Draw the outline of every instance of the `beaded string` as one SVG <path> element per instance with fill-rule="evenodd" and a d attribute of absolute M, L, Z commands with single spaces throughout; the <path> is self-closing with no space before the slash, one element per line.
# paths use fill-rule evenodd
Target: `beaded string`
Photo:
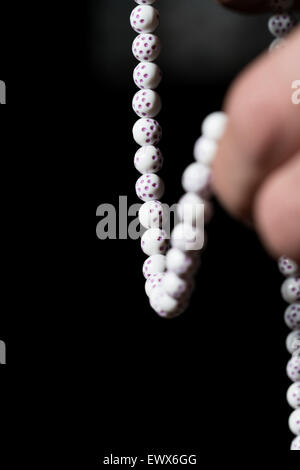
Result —
<path fill-rule="evenodd" d="M 172 230 L 170 243 L 166 231 L 162 228 L 167 217 L 166 209 L 161 201 L 165 188 L 164 183 L 158 174 L 163 164 L 163 156 L 157 145 L 162 137 L 162 130 L 156 118 L 162 107 L 160 96 L 156 91 L 162 79 L 162 73 L 159 67 L 154 61 L 159 57 L 161 46 L 159 38 L 153 33 L 159 25 L 159 12 L 152 5 L 156 0 L 134 0 L 138 5 L 133 10 L 130 17 L 131 26 L 139 35 L 133 40 L 132 51 L 139 63 L 134 70 L 133 79 L 139 89 L 133 98 L 132 107 L 139 118 L 133 126 L 133 138 L 140 147 L 134 156 L 134 165 L 141 175 L 136 182 L 136 194 L 143 202 L 139 212 L 139 221 L 146 230 L 141 239 L 141 248 L 148 257 L 143 264 L 143 274 L 146 279 L 145 288 L 151 306 L 158 315 L 165 318 L 173 318 L 181 314 L 187 309 L 194 286 L 194 276 L 200 264 L 198 241 L 204 237 L 201 222 L 210 220 L 213 210 L 209 200 L 212 194 L 211 179 L 211 165 L 217 152 L 218 144 L 226 129 L 227 117 L 223 112 L 212 113 L 202 123 L 202 136 L 195 142 L 194 153 L 195 162 L 190 164 L 185 170 L 182 177 L 182 186 L 186 193 L 178 203 L 177 210 L 180 221 Z M 278 264 L 281 272 L 287 277 L 282 285 L 281 292 L 284 300 L 290 304 L 285 311 L 285 322 L 292 331 L 287 337 L 286 346 L 292 356 L 287 365 L 287 373 L 293 384 L 288 388 L 287 397 L 289 405 L 294 409 L 289 418 L 289 427 L 292 433 L 296 435 L 291 445 L 290 450 L 300 450 L 300 267 L 293 261 L 285 257 L 281 257 Z M 294 0 L 270 0 L 270 6 L 274 13 L 268 21 L 269 32 L 275 37 L 269 48 L 271 52 L 286 45 L 284 36 L 291 31 L 296 22 L 294 15 L 290 12 Z"/>

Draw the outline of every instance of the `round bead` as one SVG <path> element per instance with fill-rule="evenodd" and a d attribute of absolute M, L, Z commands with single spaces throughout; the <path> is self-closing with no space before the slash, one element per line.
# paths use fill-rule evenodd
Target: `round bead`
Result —
<path fill-rule="evenodd" d="M 287 34 L 291 31 L 295 24 L 295 20 L 293 16 L 291 14 L 287 13 L 282 13 L 284 14 L 278 14 L 273 16 L 269 19 L 268 26 L 269 30 L 271 34 L 278 38 L 280 38 Z"/>
<path fill-rule="evenodd" d="M 294 353 L 296 350 L 300 349 L 300 330 L 295 330 L 288 334 L 286 341 L 286 345 L 287 349 L 290 354 Z M 299 325 L 300 327 L 300 322 Z"/>
<path fill-rule="evenodd" d="M 176 275 L 174 272 L 170 271 L 171 272 L 166 272 L 165 276 L 163 280 L 162 285 L 168 295 L 176 299 L 178 299 L 182 297 L 186 294 L 189 289 L 188 283 L 183 279 Z"/>
<path fill-rule="evenodd" d="M 284 48 L 286 44 L 286 40 L 282 38 L 278 38 L 273 40 L 269 47 L 269 51 L 272 52 L 277 50 L 282 49 Z"/>
<path fill-rule="evenodd" d="M 295 302 L 290 305 L 289 305 L 285 311 L 284 318 L 285 322 L 289 328 L 293 330 L 300 329 L 300 303 Z"/>
<path fill-rule="evenodd" d="M 216 154 L 218 147 L 216 141 L 203 136 L 201 136 L 195 143 L 193 152 L 195 160 L 205 165 L 206 165 L 210 166 L 212 163 Z"/>
<path fill-rule="evenodd" d="M 165 256 L 160 254 L 155 254 L 157 255 L 153 255 L 146 259 L 143 265 L 143 273 L 145 278 L 147 279 L 149 278 L 151 274 L 159 273 L 163 273 L 165 270 L 166 265 Z"/>
<path fill-rule="evenodd" d="M 300 450 L 300 436 L 298 436 L 292 441 L 291 445 L 290 450 Z"/>
<path fill-rule="evenodd" d="M 191 163 L 185 170 L 182 177 L 182 186 L 186 192 L 193 192 L 197 193 L 200 197 L 206 198 L 211 195 L 211 169 L 201 163 Z"/>
<path fill-rule="evenodd" d="M 280 272 L 285 276 L 293 276 L 299 273 L 299 267 L 297 263 L 296 263 L 292 260 L 286 257 L 283 256 L 279 258 L 278 265 Z"/>
<path fill-rule="evenodd" d="M 295 382 L 288 388 L 287 395 L 287 400 L 290 406 L 295 409 L 300 407 L 300 382 Z"/>
<path fill-rule="evenodd" d="M 300 380 L 300 357 L 298 356 L 293 356 L 289 361 L 287 365 L 287 374 L 290 379 L 295 382 Z"/>
<path fill-rule="evenodd" d="M 178 301 L 167 294 L 164 289 L 160 288 L 153 293 L 150 297 L 150 304 L 154 311 L 160 316 L 164 318 L 173 318 L 183 312 Z"/>
<path fill-rule="evenodd" d="M 204 230 L 199 230 L 199 229 L 188 224 L 180 223 L 174 227 L 171 235 L 172 245 L 174 248 L 178 248 L 179 250 L 188 251 L 200 250 L 203 246 L 204 240 Z"/>
<path fill-rule="evenodd" d="M 141 33 L 150 33 L 155 31 L 159 24 L 159 13 L 157 9 L 151 6 L 147 5 L 143 5 L 141 6 L 137 6 L 132 12 L 130 16 L 130 22 L 132 27 L 136 32 Z"/>
<path fill-rule="evenodd" d="M 155 3 L 156 0 L 135 0 L 136 3 L 140 5 L 150 5 L 154 3 Z"/>
<path fill-rule="evenodd" d="M 156 35 L 152 34 L 147 34 L 141 33 L 143 34 L 138 35 L 133 42 L 132 49 L 133 54 L 137 60 L 151 62 L 155 60 L 159 56 L 161 48 L 160 40 Z"/>
<path fill-rule="evenodd" d="M 162 286 L 162 282 L 165 275 L 165 273 L 158 273 L 150 275 L 150 276 L 146 281 L 145 286 L 145 290 L 148 297 L 150 297 L 150 296 L 154 290 Z"/>
<path fill-rule="evenodd" d="M 300 409 L 298 408 L 291 413 L 289 419 L 289 427 L 292 433 L 299 436 L 300 434 Z"/>
<path fill-rule="evenodd" d="M 134 163 L 135 167 L 139 172 L 143 174 L 148 173 L 157 173 L 162 167 L 163 162 L 163 158 L 160 150 L 153 146 L 142 146 L 136 153 L 134 159 Z"/>
<path fill-rule="evenodd" d="M 138 116 L 142 118 L 143 117 L 153 118 L 160 112 L 161 108 L 161 101 L 160 97 L 156 91 L 150 90 L 140 90 L 135 94 L 133 98 L 132 105 L 133 109 Z"/>
<path fill-rule="evenodd" d="M 226 126 L 228 118 L 226 114 L 222 112 L 214 112 L 206 117 L 202 124 L 202 133 L 206 138 L 217 141 L 221 139 L 225 131 Z"/>
<path fill-rule="evenodd" d="M 158 65 L 154 63 L 150 62 L 140 62 L 134 70 L 133 77 L 135 83 L 139 88 L 144 89 L 156 89 L 159 85 L 161 81 L 162 77 L 162 73 Z"/>
<path fill-rule="evenodd" d="M 177 208 L 177 212 L 179 219 L 183 222 L 188 224 L 197 226 L 200 230 L 204 225 L 204 216 L 205 210 L 204 201 L 195 193 L 187 193 L 181 197 L 178 203 Z"/>
<path fill-rule="evenodd" d="M 147 145 L 156 145 L 161 140 L 162 132 L 161 128 L 157 121 L 149 118 L 141 118 L 134 124 L 133 129 L 133 135 L 134 139 L 138 145 L 142 146 Z"/>
<path fill-rule="evenodd" d="M 184 276 L 191 272 L 193 265 L 193 258 L 188 254 L 176 248 L 171 248 L 168 252 L 166 256 L 166 266 L 169 272 L 171 271 L 180 276 Z"/>
<path fill-rule="evenodd" d="M 164 192 L 164 184 L 162 179 L 158 175 L 152 174 L 145 174 L 138 179 L 136 183 L 136 192 L 139 198 L 145 202 L 153 200 L 158 200 L 163 196 Z"/>
<path fill-rule="evenodd" d="M 141 239 L 141 247 L 144 253 L 149 256 L 156 254 L 165 254 L 168 248 L 169 242 L 169 237 L 165 231 L 158 228 L 153 228 L 146 230 Z"/>
<path fill-rule="evenodd" d="M 148 201 L 142 205 L 139 211 L 139 220 L 141 225 L 147 229 L 152 228 L 160 228 L 166 222 L 167 218 L 167 212 L 164 206 L 161 202 L 157 201 Z"/>
<path fill-rule="evenodd" d="M 294 1 L 295 0 L 270 0 L 270 8 L 275 11 L 280 12 L 286 11 L 293 7 Z"/>
<path fill-rule="evenodd" d="M 293 276 L 294 277 L 290 277 L 285 280 L 281 287 L 281 293 L 284 300 L 289 303 L 292 303 L 300 300 L 300 278 L 298 275 L 297 277 Z"/>

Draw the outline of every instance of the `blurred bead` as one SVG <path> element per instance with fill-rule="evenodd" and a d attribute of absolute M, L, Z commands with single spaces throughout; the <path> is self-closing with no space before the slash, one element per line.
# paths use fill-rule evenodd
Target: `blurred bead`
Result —
<path fill-rule="evenodd" d="M 145 202 L 153 200 L 159 200 L 163 196 L 164 192 L 164 183 L 162 179 L 157 175 L 151 173 L 143 175 L 137 180 L 136 185 L 136 193 L 139 198 Z"/>
<path fill-rule="evenodd" d="M 160 40 L 156 35 L 152 34 L 147 34 L 141 33 L 143 34 L 138 35 L 133 42 L 132 49 L 133 54 L 137 60 L 151 62 L 155 60 L 159 56 L 161 48 Z"/>
<path fill-rule="evenodd" d="M 159 24 L 159 13 L 157 9 L 151 6 L 147 5 L 143 5 L 141 6 L 137 6 L 132 12 L 130 16 L 130 23 L 135 32 L 142 33 L 151 33 L 155 31 Z"/>
<path fill-rule="evenodd" d="M 176 248 L 171 248 L 168 252 L 166 256 L 166 266 L 169 271 L 171 271 L 180 276 L 184 276 L 191 271 L 193 264 L 193 258 L 189 254 L 182 251 Z"/>
<path fill-rule="evenodd" d="M 136 153 L 134 159 L 134 163 L 135 167 L 139 172 L 143 174 L 148 173 L 157 173 L 162 167 L 163 162 L 163 158 L 160 150 L 156 147 L 148 145 L 150 146 L 142 146 Z"/>
<path fill-rule="evenodd" d="M 295 409 L 300 407 L 300 382 L 295 382 L 288 388 L 287 395 L 287 400 L 290 406 Z"/>
<path fill-rule="evenodd" d="M 188 288 L 188 283 L 183 279 L 178 276 L 177 276 L 174 272 L 170 271 L 166 273 L 162 283 L 162 286 L 167 294 L 172 297 L 176 299 L 178 299 L 184 296 L 187 292 L 189 287 Z"/>
<path fill-rule="evenodd" d="M 203 136 L 201 136 L 195 143 L 193 152 L 195 160 L 205 165 L 206 165 L 210 166 L 212 163 L 216 154 L 218 147 L 218 146 L 215 140 L 209 139 Z"/>
<path fill-rule="evenodd" d="M 162 286 L 162 282 L 165 275 L 165 273 L 158 273 L 150 275 L 150 276 L 146 281 L 145 286 L 145 290 L 148 297 L 150 297 L 150 296 L 154 289 L 156 289 Z"/>
<path fill-rule="evenodd" d="M 278 12 L 283 12 L 289 10 L 294 4 L 294 0 L 270 0 L 270 8 L 275 11 Z"/>
<path fill-rule="evenodd" d="M 206 224 L 211 218 L 213 213 L 213 207 L 210 201 L 206 201 L 201 198 L 195 193 L 187 193 L 181 197 L 178 203 L 177 208 L 177 213 L 180 220 L 191 225 L 194 225 L 201 229 L 205 221 Z"/>
<path fill-rule="evenodd" d="M 200 197 L 206 198 L 211 195 L 211 169 L 205 165 L 201 163 L 191 163 L 185 170 L 182 177 L 182 186 L 186 192 L 193 192 L 197 193 Z"/>
<path fill-rule="evenodd" d="M 150 304 L 154 311 L 160 316 L 164 318 L 171 318 L 178 315 L 182 313 L 182 309 L 178 301 L 170 296 L 165 292 L 163 288 L 154 291 L 150 298 Z"/>
<path fill-rule="evenodd" d="M 202 132 L 203 136 L 207 138 L 212 140 L 219 141 L 222 137 L 225 131 L 227 123 L 228 118 L 226 114 L 222 112 L 214 112 L 205 118 L 202 124 Z"/>
<path fill-rule="evenodd" d="M 283 37 L 291 31 L 295 24 L 295 20 L 293 16 L 292 15 L 287 13 L 282 13 L 284 14 L 278 14 L 273 16 L 269 19 L 268 26 L 270 33 L 276 37 L 279 38 Z"/>
<path fill-rule="evenodd" d="M 174 228 L 171 235 L 172 247 L 177 248 L 184 251 L 194 250 L 198 250 L 202 249 L 204 241 L 204 230 L 199 230 L 199 229 L 188 224 L 178 223 Z"/>
<path fill-rule="evenodd" d="M 300 300 L 300 278 L 298 275 L 297 277 L 293 276 L 288 278 L 284 281 L 284 282 L 281 287 L 281 293 L 284 300 L 289 303 L 292 303 L 297 301 Z"/>
<path fill-rule="evenodd" d="M 291 445 L 290 450 L 300 450 L 300 436 L 298 436 L 292 441 Z"/>
<path fill-rule="evenodd" d="M 165 256 L 160 254 L 155 254 L 157 255 L 153 255 L 146 259 L 143 265 L 143 272 L 145 279 L 149 278 L 151 274 L 159 273 L 163 273 L 165 270 L 166 265 Z"/>
<path fill-rule="evenodd" d="M 279 258 L 278 262 L 278 266 L 280 271 L 283 275 L 287 277 L 297 275 L 295 274 L 299 273 L 299 268 L 298 264 L 289 258 L 283 256 Z"/>
<path fill-rule="evenodd" d="M 133 127 L 133 135 L 134 139 L 138 145 L 142 146 L 147 145 L 156 145 L 161 140 L 162 132 L 161 128 L 157 121 L 153 119 L 147 118 L 142 118 L 137 120 Z"/>
<path fill-rule="evenodd" d="M 133 98 L 132 105 L 133 109 L 138 116 L 142 118 L 143 117 L 153 118 L 159 114 L 161 107 L 161 101 L 160 97 L 156 91 L 150 90 L 140 90 L 135 94 Z"/>
<path fill-rule="evenodd" d="M 139 220 L 142 226 L 147 229 L 152 228 L 161 228 L 165 222 L 167 218 L 167 214 L 165 209 L 162 203 L 158 201 L 148 201 L 142 205 L 139 211 Z"/>
<path fill-rule="evenodd" d="M 291 413 L 289 419 L 289 427 L 292 433 L 296 435 L 300 435 L 300 409 L 298 408 Z"/>
<path fill-rule="evenodd" d="M 152 228 L 145 231 L 141 239 L 141 247 L 144 253 L 149 256 L 156 254 L 165 254 L 168 248 L 169 244 L 169 237 L 165 231 L 158 228 Z"/>
<path fill-rule="evenodd" d="M 271 52 L 282 49 L 284 48 L 286 44 L 286 40 L 282 38 L 278 38 L 273 40 L 269 47 L 269 51 Z"/>
<path fill-rule="evenodd" d="M 298 356 L 293 356 L 289 361 L 287 365 L 287 374 L 290 379 L 295 382 L 300 380 L 300 357 Z"/>
<path fill-rule="evenodd" d="M 300 329 L 300 303 L 295 302 L 290 305 L 289 305 L 285 311 L 284 318 L 285 322 L 289 328 L 294 330 L 296 329 Z"/>
<path fill-rule="evenodd" d="M 144 89 L 153 89 L 157 88 L 161 81 L 162 77 L 162 73 L 158 65 L 154 63 L 150 62 L 140 62 L 134 70 L 133 77 L 135 83 L 139 88 Z"/>
<path fill-rule="evenodd" d="M 286 342 L 286 347 L 289 353 L 291 354 L 295 352 L 296 350 L 300 349 L 300 329 L 292 331 L 287 337 Z M 300 326 L 300 321 L 299 323 L 299 328 Z"/>
<path fill-rule="evenodd" d="M 151 4 L 155 3 L 156 0 L 136 0 L 134 1 L 140 5 L 153 5 Z"/>

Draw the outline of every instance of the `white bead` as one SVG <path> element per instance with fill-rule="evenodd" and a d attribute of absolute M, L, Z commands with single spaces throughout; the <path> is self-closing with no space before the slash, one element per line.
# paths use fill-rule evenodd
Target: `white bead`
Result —
<path fill-rule="evenodd" d="M 188 283 L 183 279 L 178 276 L 177 276 L 174 272 L 170 271 L 166 273 L 162 283 L 162 286 L 167 294 L 176 299 L 178 299 L 184 296 L 188 290 Z"/>
<path fill-rule="evenodd" d="M 141 33 L 143 34 L 138 35 L 133 42 L 132 49 L 133 54 L 137 60 L 151 62 L 155 60 L 159 56 L 161 48 L 161 44 L 159 39 L 156 35 L 152 34 L 147 34 Z"/>
<path fill-rule="evenodd" d="M 195 142 L 193 153 L 195 160 L 205 165 L 206 165 L 210 166 L 212 163 L 216 154 L 218 147 L 218 146 L 215 140 L 209 139 L 206 137 L 202 136 Z"/>
<path fill-rule="evenodd" d="M 298 275 L 297 277 L 293 276 L 288 278 L 283 282 L 283 283 L 281 287 L 281 293 L 284 300 L 289 303 L 292 303 L 300 300 L 300 278 Z"/>
<path fill-rule="evenodd" d="M 141 62 L 134 68 L 133 78 L 135 83 L 139 88 L 144 89 L 156 89 L 160 83 L 162 78 L 162 74 L 161 70 L 157 64 L 150 62 Z"/>
<path fill-rule="evenodd" d="M 157 173 L 162 167 L 163 162 L 163 158 L 161 152 L 157 147 L 151 146 L 142 146 L 136 153 L 134 159 L 134 163 L 135 167 L 139 172 L 143 174 L 148 173 Z"/>
<path fill-rule="evenodd" d="M 278 262 L 278 266 L 281 273 L 285 276 L 293 276 L 299 273 L 299 268 L 298 264 L 289 258 L 283 256 L 279 258 Z"/>
<path fill-rule="evenodd" d="M 182 251 L 176 248 L 171 248 L 168 252 L 166 256 L 166 266 L 169 272 L 171 271 L 180 276 L 184 276 L 191 271 L 193 264 L 193 258 L 189 254 Z"/>
<path fill-rule="evenodd" d="M 184 251 L 196 250 L 200 250 L 203 246 L 204 240 L 204 230 L 199 230 L 199 229 L 188 224 L 178 223 L 174 228 L 171 235 L 172 247 L 177 248 Z"/>
<path fill-rule="evenodd" d="M 289 427 L 292 433 L 296 435 L 300 435 L 300 409 L 296 409 L 290 414 L 289 421 Z"/>
<path fill-rule="evenodd" d="M 156 273 L 156 274 L 149 275 L 151 276 L 146 280 L 145 286 L 145 290 L 148 297 L 152 294 L 153 290 L 158 288 L 162 286 L 162 282 L 165 275 L 165 273 Z"/>
<path fill-rule="evenodd" d="M 211 169 L 201 163 L 191 163 L 185 170 L 182 177 L 182 186 L 186 192 L 193 192 L 198 193 L 201 197 L 206 198 L 211 195 Z"/>
<path fill-rule="evenodd" d="M 296 302 L 288 306 L 285 311 L 284 318 L 285 322 L 289 328 L 294 330 L 296 329 L 300 329 L 300 303 Z"/>
<path fill-rule="evenodd" d="M 293 16 L 291 14 L 287 13 L 282 13 L 284 14 L 278 14 L 273 16 L 269 19 L 268 26 L 270 33 L 276 37 L 279 38 L 283 37 L 291 31 L 295 24 L 295 20 Z"/>
<path fill-rule="evenodd" d="M 282 38 L 278 38 L 273 40 L 269 47 L 269 51 L 271 52 L 282 49 L 284 48 L 286 44 L 286 40 Z"/>
<path fill-rule="evenodd" d="M 130 22 L 132 27 L 136 32 L 141 33 L 150 33 L 155 31 L 159 24 L 159 13 L 157 9 L 151 6 L 147 5 L 137 6 L 132 12 L 130 16 Z"/>
<path fill-rule="evenodd" d="M 290 406 L 295 409 L 300 407 L 300 382 L 295 382 L 288 388 L 287 395 L 287 400 Z"/>
<path fill-rule="evenodd" d="M 150 297 L 150 304 L 154 311 L 160 316 L 164 318 L 172 318 L 182 313 L 182 310 L 179 302 L 175 299 L 170 296 L 162 288 L 155 291 Z"/>
<path fill-rule="evenodd" d="M 300 357 L 298 356 L 293 356 L 289 361 L 287 365 L 287 374 L 290 379 L 295 382 L 300 380 Z"/>
<path fill-rule="evenodd" d="M 204 223 L 204 216 L 205 210 L 204 201 L 195 193 L 187 193 L 181 197 L 178 203 L 177 208 L 177 212 L 179 219 L 183 222 L 188 224 L 197 226 L 199 229 L 203 229 Z"/>
<path fill-rule="evenodd" d="M 294 1 L 295 0 L 270 0 L 270 8 L 275 11 L 280 12 L 286 11 L 293 7 Z"/>
<path fill-rule="evenodd" d="M 300 349 L 300 330 L 294 330 L 287 336 L 286 343 L 286 347 L 289 353 L 291 354 L 295 352 L 296 350 Z M 299 322 L 299 326 L 300 328 L 300 324 Z"/>
<path fill-rule="evenodd" d="M 161 140 L 162 132 L 161 128 L 157 121 L 149 118 L 142 118 L 137 120 L 133 127 L 133 137 L 137 144 L 142 146 L 147 145 L 156 145 Z"/>
<path fill-rule="evenodd" d="M 160 112 L 161 108 L 161 101 L 160 97 L 156 91 L 150 90 L 140 90 L 135 94 L 133 98 L 132 105 L 133 109 L 138 116 L 142 118 L 143 117 L 153 118 Z"/>
<path fill-rule="evenodd" d="M 150 5 L 154 3 L 155 3 L 156 0 L 136 0 L 134 1 L 140 5 Z"/>
<path fill-rule="evenodd" d="M 300 450 L 300 436 L 298 436 L 292 441 L 291 445 L 290 450 Z"/>
<path fill-rule="evenodd" d="M 143 272 L 145 279 L 149 278 L 151 274 L 159 273 L 163 273 L 165 270 L 166 265 L 165 256 L 160 254 L 155 254 L 157 255 L 153 255 L 146 259 L 143 265 Z"/>
<path fill-rule="evenodd" d="M 169 237 L 165 231 L 158 228 L 152 228 L 147 230 L 146 230 L 141 239 L 141 247 L 144 253 L 149 256 L 156 254 L 165 254 L 168 248 L 169 242 Z"/>
<path fill-rule="evenodd" d="M 228 118 L 226 114 L 222 112 L 214 112 L 206 117 L 202 124 L 202 133 L 206 138 L 211 139 L 217 141 L 221 139 L 225 131 L 227 123 Z"/>
<path fill-rule="evenodd" d="M 164 183 L 162 179 L 158 175 L 152 174 L 144 174 L 137 180 L 136 185 L 136 193 L 139 198 L 145 202 L 153 200 L 159 200 L 163 196 L 164 192 Z"/>
<path fill-rule="evenodd" d="M 148 201 L 142 205 L 139 211 L 139 220 L 142 226 L 147 229 L 152 228 L 160 228 L 166 222 L 167 218 L 167 212 L 163 204 L 159 201 Z"/>

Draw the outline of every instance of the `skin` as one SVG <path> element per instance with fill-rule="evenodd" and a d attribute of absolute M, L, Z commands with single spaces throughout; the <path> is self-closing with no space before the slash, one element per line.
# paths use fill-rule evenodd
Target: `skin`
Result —
<path fill-rule="evenodd" d="M 224 108 L 229 117 L 228 125 L 213 166 L 213 172 L 215 191 L 222 205 L 234 216 L 254 226 L 266 248 L 275 257 L 285 255 L 300 263 L 300 105 L 293 104 L 291 98 L 293 91 L 292 82 L 300 79 L 300 26 L 287 39 L 286 47 L 271 54 L 265 53 L 247 68 L 233 84 L 225 100 Z M 219 3 L 235 9 L 251 12 L 265 10 L 266 1 L 224 0 Z"/>

